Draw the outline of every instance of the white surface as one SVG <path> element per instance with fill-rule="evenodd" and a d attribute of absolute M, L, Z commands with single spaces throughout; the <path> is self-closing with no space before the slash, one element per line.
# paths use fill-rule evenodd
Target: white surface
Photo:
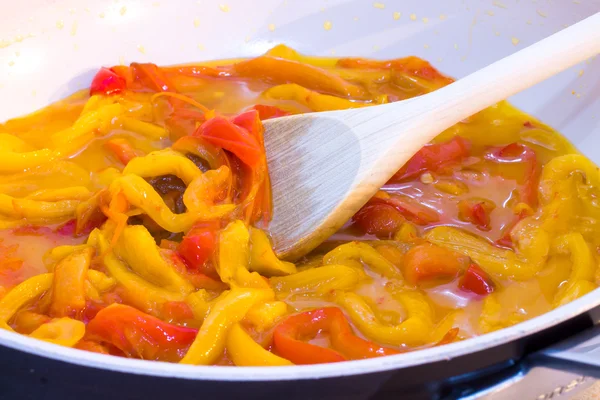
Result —
<path fill-rule="evenodd" d="M 600 10 L 600 0 L 382 0 L 383 10 L 366 0 L 284 0 L 238 1 L 128 0 L 117 1 L 85 0 L 2 0 L 0 32 L 0 121 L 29 112 L 88 85 L 97 66 L 136 61 L 149 61 L 166 64 L 227 57 L 256 55 L 281 41 L 305 53 L 325 55 L 358 55 L 382 58 L 414 54 L 426 58 L 442 71 L 456 77 L 461 77 Z M 447 346 L 395 356 L 340 364 L 273 368 L 200 367 L 140 361 L 99 355 L 56 346 L 0 330 L 0 343 L 57 359 L 67 359 L 72 362 L 128 372 L 184 377 L 190 379 L 257 380 L 306 378 L 343 375 L 399 368 L 449 358 L 508 341 L 559 322 L 599 304 L 600 299 L 596 291 L 555 311 L 505 330 Z M 600 58 L 596 57 L 516 97 L 513 102 L 564 133 L 597 162 L 600 158 Z M 220 11 L 219 4 L 228 5 L 229 12 Z M 323 24 L 331 20 L 332 28 L 325 31 Z M 395 21 L 393 12 L 401 12 L 401 17 Z"/>

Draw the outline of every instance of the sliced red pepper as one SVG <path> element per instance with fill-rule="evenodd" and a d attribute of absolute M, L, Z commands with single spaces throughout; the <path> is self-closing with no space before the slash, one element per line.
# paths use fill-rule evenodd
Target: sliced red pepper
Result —
<path fill-rule="evenodd" d="M 450 279 L 459 275 L 466 265 L 465 259 L 457 254 L 440 246 L 425 243 L 416 246 L 411 249 L 405 254 L 402 269 L 403 276 L 408 283 L 416 285 L 426 281 L 437 279 Z"/>
<path fill-rule="evenodd" d="M 122 164 L 127 165 L 129 161 L 141 155 L 141 153 L 136 150 L 127 139 L 121 138 L 115 138 L 109 140 L 104 144 L 105 148 L 111 152 Z"/>
<path fill-rule="evenodd" d="M 465 221 L 470 222 L 482 231 L 488 231 L 491 229 L 490 225 L 491 219 L 490 214 L 495 208 L 495 204 L 489 200 L 485 199 L 472 198 L 461 200 L 458 204 L 459 218 Z"/>
<path fill-rule="evenodd" d="M 213 145 L 217 146 L 229 151 L 237 156 L 242 162 L 251 167 L 256 166 L 264 157 L 264 152 L 256 138 L 245 129 L 235 124 L 231 121 L 221 116 L 216 116 L 208 120 L 198 127 L 192 136 L 198 136 L 203 138 Z"/>
<path fill-rule="evenodd" d="M 163 304 L 162 308 L 162 312 L 161 316 L 165 319 L 170 322 L 182 322 L 193 319 L 194 315 L 192 310 L 188 304 L 182 301 L 171 301 Z"/>
<path fill-rule="evenodd" d="M 199 266 L 197 270 L 191 269 L 181 255 L 176 251 L 165 249 L 161 249 L 161 252 L 166 259 L 170 260 L 176 271 L 198 289 L 202 288 L 209 290 L 224 290 L 229 287 L 221 281 L 213 262 L 210 260 Z"/>
<path fill-rule="evenodd" d="M 124 352 L 127 356 L 149 360 L 155 360 L 176 362 L 182 358 L 197 335 L 197 329 L 183 327 L 167 323 L 127 305 L 114 304 L 99 311 L 95 318 L 88 323 L 86 331 L 86 339 L 109 343 Z"/>
<path fill-rule="evenodd" d="M 332 307 L 326 307 L 305 312 L 288 317 L 276 327 L 273 334 L 274 348 L 279 355 L 297 364 L 312 364 L 338 362 L 350 359 L 362 359 L 394 354 L 399 354 L 398 350 L 382 347 L 372 342 L 363 339 L 355 335 L 342 311 L 338 308 Z M 309 339 L 316 336 L 320 332 L 328 332 L 333 349 L 317 346 L 306 342 L 301 339 Z"/>
<path fill-rule="evenodd" d="M 440 218 L 439 214 L 434 210 L 421 204 L 414 200 L 408 197 L 400 195 L 393 194 L 388 198 L 384 199 L 380 198 L 372 198 L 369 202 L 382 202 L 390 205 L 400 212 L 400 214 L 410 221 L 418 225 L 427 225 L 438 222 Z"/>
<path fill-rule="evenodd" d="M 481 296 L 485 296 L 493 292 L 495 288 L 495 286 L 490 276 L 477 265 L 472 263 L 467 270 L 459 282 L 459 288 L 464 291 L 474 293 Z"/>
<path fill-rule="evenodd" d="M 376 200 L 371 200 L 356 213 L 352 218 L 353 223 L 366 234 L 373 234 L 382 237 L 388 237 L 398 230 L 405 220 L 402 214 L 392 205 L 388 203 Z"/>
<path fill-rule="evenodd" d="M 259 114 L 260 120 L 264 120 L 286 116 L 291 114 L 290 113 L 275 106 L 266 105 L 262 105 L 258 104 L 250 108 L 256 110 Z"/>
<path fill-rule="evenodd" d="M 167 92 L 176 92 L 175 86 L 170 82 L 163 70 L 154 64 L 148 63 L 132 63 L 130 66 L 130 72 L 132 81 L 129 89 L 136 91 Z"/>
<path fill-rule="evenodd" d="M 110 350 L 105 346 L 100 343 L 94 341 L 88 340 L 80 340 L 74 347 L 77 349 L 93 352 L 101 354 L 105 354 L 107 355 L 111 354 Z"/>
<path fill-rule="evenodd" d="M 214 253 L 217 246 L 219 225 L 219 221 L 210 221 L 196 224 L 184 237 L 178 247 L 178 252 L 184 260 L 189 269 L 194 270 L 199 270 L 209 259 Z"/>
<path fill-rule="evenodd" d="M 126 89 L 126 80 L 111 69 L 103 67 L 96 73 L 90 87 L 90 95 L 110 95 L 120 93 Z"/>
<path fill-rule="evenodd" d="M 446 142 L 426 145 L 417 152 L 390 180 L 390 183 L 398 182 L 416 177 L 421 173 L 425 171 L 438 172 L 452 164 L 458 163 L 463 159 L 469 156 L 471 146 L 470 141 L 459 136 L 456 136 Z"/>

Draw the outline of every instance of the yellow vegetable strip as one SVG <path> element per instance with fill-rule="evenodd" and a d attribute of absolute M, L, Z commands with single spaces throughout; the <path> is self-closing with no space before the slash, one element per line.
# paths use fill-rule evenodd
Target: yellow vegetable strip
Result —
<path fill-rule="evenodd" d="M 161 197 L 150 184 L 140 177 L 135 175 L 125 175 L 115 180 L 111 185 L 111 193 L 117 193 L 120 191 L 124 194 L 128 202 L 133 206 L 141 209 L 163 228 L 171 232 L 181 232 L 188 231 L 195 222 L 205 220 L 221 218 L 231 212 L 236 207 L 233 205 L 224 205 L 211 207 L 210 212 L 203 213 L 198 211 L 192 213 L 188 211 L 182 214 L 174 214 L 167 206 Z"/>
<path fill-rule="evenodd" d="M 251 259 L 249 269 L 257 272 L 264 276 L 280 276 L 292 274 L 296 272 L 296 267 L 293 263 L 284 261 L 278 259 L 272 249 L 271 244 L 265 232 L 259 229 L 250 227 L 250 240 L 251 248 L 250 253 Z"/>
<path fill-rule="evenodd" d="M 500 249 L 500 248 L 493 246 L 483 239 L 478 238 L 459 229 L 450 227 L 436 227 L 431 230 L 425 235 L 425 239 L 432 243 L 466 255 L 470 257 L 484 270 L 488 273 L 498 277 L 509 278 L 520 280 L 526 280 L 532 278 L 542 268 L 544 264 L 539 262 L 535 263 L 529 263 L 519 259 L 513 251 Z M 542 247 L 537 250 L 544 250 Z"/>
<path fill-rule="evenodd" d="M 13 288 L 5 295 L 0 300 L 0 328 L 12 330 L 7 323 L 18 310 L 25 305 L 35 300 L 50 288 L 52 284 L 53 277 L 53 273 L 46 273 L 31 277 Z"/>
<path fill-rule="evenodd" d="M 274 296 L 272 290 L 258 289 L 232 289 L 229 293 L 219 300 L 210 311 L 195 339 L 181 363 L 185 364 L 206 365 L 214 363 L 223 352 L 225 348 L 228 331 L 232 325 L 242 320 L 250 308 L 259 303 L 272 300 Z"/>
<path fill-rule="evenodd" d="M 77 206 L 80 202 L 76 200 L 64 200 L 53 202 L 41 201 L 25 199 L 18 199 L 4 194 L 0 194 L 0 213 L 10 217 L 17 218 L 38 219 L 40 218 L 55 219 L 65 218 L 73 215 Z"/>
<path fill-rule="evenodd" d="M 269 288 L 269 284 L 256 272 L 249 272 L 248 268 L 250 260 L 249 243 L 249 231 L 241 220 L 237 220 L 232 222 L 221 232 L 219 242 L 219 261 L 217 267 L 217 271 L 222 281 L 230 285 L 232 288 L 239 287 Z"/>
<path fill-rule="evenodd" d="M 274 326 L 277 320 L 287 314 L 288 310 L 288 307 L 286 303 L 282 301 L 273 301 L 271 302 L 266 302 L 258 305 L 249 310 L 246 316 L 245 321 L 253 325 L 256 330 L 261 332 L 269 329 Z"/>
<path fill-rule="evenodd" d="M 165 129 L 157 125 L 134 118 L 125 117 L 120 119 L 123 129 L 137 133 L 138 133 L 150 139 L 157 140 L 167 137 L 168 135 Z"/>
<path fill-rule="evenodd" d="M 190 160 L 182 154 L 170 149 L 165 149 L 149 153 L 147 156 L 133 158 L 123 170 L 123 174 L 132 174 L 146 178 L 172 174 L 182 179 L 187 186 L 196 178 L 202 175 L 200 169 Z"/>
<path fill-rule="evenodd" d="M 333 290 L 348 290 L 352 289 L 358 284 L 361 279 L 361 274 L 354 268 L 344 265 L 324 265 L 324 266 L 305 270 L 283 277 L 274 277 L 270 279 L 271 285 L 275 291 L 285 293 L 289 292 L 296 293 L 301 293 L 316 292 L 322 294 L 328 293 Z"/>
<path fill-rule="evenodd" d="M 85 290 L 85 282 L 90 263 L 95 250 L 89 246 L 75 251 L 58 262 L 54 269 L 54 273 L 50 304 L 49 315 L 59 317 L 70 317 L 78 315 L 85 307 L 86 303 Z"/>
<path fill-rule="evenodd" d="M 51 162 L 57 158 L 57 154 L 49 149 L 43 149 L 20 153 L 9 151 L 2 149 L 0 152 L 0 173 L 9 173 L 22 172 L 27 169 Z"/>
<path fill-rule="evenodd" d="M 397 346 L 403 345 L 418 346 L 426 344 L 431 341 L 433 325 L 432 320 L 432 311 L 423 294 L 416 292 L 405 292 L 395 295 L 405 309 L 408 316 L 404 321 L 397 325 L 386 325 L 380 322 L 369 306 L 359 295 L 349 292 L 337 293 L 336 300 L 347 312 L 359 331 L 369 338 L 380 343 Z"/>
<path fill-rule="evenodd" d="M 322 94 L 318 92 L 310 90 L 297 84 L 283 84 L 267 89 L 262 95 L 269 98 L 284 100 L 292 100 L 304 105 L 314 111 L 328 111 L 364 107 L 368 105 L 363 103 L 356 102 L 334 96 Z"/>
<path fill-rule="evenodd" d="M 243 329 L 238 322 L 231 327 L 227 337 L 227 348 L 228 354 L 236 366 L 284 366 L 293 365 L 293 363 L 266 350 L 252 339 Z"/>
<path fill-rule="evenodd" d="M 388 278 L 396 278 L 401 277 L 401 273 L 395 266 L 372 247 L 365 243 L 357 242 L 351 242 L 339 246 L 332 250 L 323 257 L 323 264 L 343 264 L 349 260 L 360 261 L 368 266 L 372 270 L 377 273 Z"/>
<path fill-rule="evenodd" d="M 82 114 L 73 126 L 62 131 L 55 133 L 51 136 L 51 140 L 57 150 L 61 156 L 67 156 L 75 153 L 79 151 L 95 138 L 98 133 L 104 133 L 115 118 L 123 114 L 125 110 L 121 104 L 109 104 Z"/>
<path fill-rule="evenodd" d="M 184 294 L 169 291 L 160 287 L 153 285 L 134 273 L 130 272 L 127 268 L 109 249 L 109 242 L 100 232 L 96 230 L 95 238 L 99 244 L 100 253 L 104 254 L 104 263 L 110 274 L 117 282 L 125 288 L 129 300 L 137 307 L 148 313 L 156 314 L 164 303 L 172 301 L 182 301 L 186 298 Z"/>
<path fill-rule="evenodd" d="M 81 186 L 76 186 L 74 187 L 63 188 L 57 189 L 42 189 L 29 194 L 26 198 L 31 200 L 48 201 L 54 202 L 64 200 L 79 200 L 81 201 L 89 199 L 92 195 L 92 193 L 88 188 Z"/>
<path fill-rule="evenodd" d="M 68 347 L 72 347 L 83 338 L 85 331 L 85 325 L 83 322 L 66 317 L 55 319 L 42 325 L 30 334 L 31 337 L 51 343 Z"/>
<path fill-rule="evenodd" d="M 154 239 L 145 227 L 141 225 L 135 225 L 126 227 L 121 234 L 114 249 L 117 255 L 127 263 L 132 270 L 151 283 L 155 285 L 163 287 L 168 290 L 185 294 L 194 290 L 194 286 L 178 274 L 174 269 L 161 255 L 158 248 L 155 243 Z"/>

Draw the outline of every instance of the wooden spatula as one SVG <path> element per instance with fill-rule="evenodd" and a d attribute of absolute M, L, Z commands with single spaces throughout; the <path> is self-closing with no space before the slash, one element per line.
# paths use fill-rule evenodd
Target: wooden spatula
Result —
<path fill-rule="evenodd" d="M 394 173 L 422 147 L 444 130 L 464 119 L 565 69 L 600 53 L 600 12 L 537 43 L 488 66 L 435 92 L 400 102 L 363 108 L 292 116 L 265 121 L 265 142 L 273 189 L 274 217 L 270 227 L 276 251 L 279 256 L 291 259 L 304 255 L 334 233 L 392 177 Z"/>

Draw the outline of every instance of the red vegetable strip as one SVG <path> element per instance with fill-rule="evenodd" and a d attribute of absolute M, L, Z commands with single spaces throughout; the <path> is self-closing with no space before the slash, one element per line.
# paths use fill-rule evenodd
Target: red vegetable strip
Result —
<path fill-rule="evenodd" d="M 477 265 L 472 263 L 468 268 L 459 282 L 459 288 L 464 291 L 474 293 L 481 296 L 487 295 L 493 292 L 495 288 L 495 286 L 490 276 Z"/>
<path fill-rule="evenodd" d="M 197 336 L 197 329 L 182 327 L 164 322 L 127 305 L 113 304 L 103 309 L 87 324 L 86 339 L 112 344 L 123 352 L 129 357 L 134 357 L 143 359 L 167 361 L 179 361 Z"/>
<path fill-rule="evenodd" d="M 382 347 L 372 342 L 363 339 L 355 335 L 342 311 L 338 308 L 328 307 L 305 312 L 288 317 L 275 328 L 273 336 L 275 350 L 280 355 L 296 364 L 307 364 L 326 363 L 342 361 L 348 359 L 359 359 L 376 357 L 385 355 L 398 354 L 398 350 Z M 304 342 L 300 339 L 312 337 L 321 332 L 328 332 L 333 349 L 321 347 Z"/>
<path fill-rule="evenodd" d="M 449 279 L 458 276 L 465 264 L 464 260 L 455 253 L 451 251 L 441 247 L 427 243 L 413 247 L 405 254 L 402 268 L 402 272 L 405 280 L 412 285 L 416 285 L 425 281 L 444 278 Z"/>
<path fill-rule="evenodd" d="M 203 138 L 213 145 L 220 147 L 233 153 L 247 165 L 252 167 L 257 165 L 264 156 L 263 151 L 257 140 L 246 130 L 236 125 L 224 117 L 216 116 L 206 121 L 194 132 L 193 136 L 198 136 Z"/>
<path fill-rule="evenodd" d="M 258 111 L 261 120 L 265 120 L 290 115 L 290 113 L 277 107 L 268 105 L 261 105 L 259 104 L 252 107 L 251 109 Z"/>
<path fill-rule="evenodd" d="M 352 218 L 355 225 L 363 232 L 367 234 L 372 234 L 380 236 L 390 236 L 400 228 L 405 219 L 401 213 L 392 205 L 384 201 L 379 201 L 376 199 L 370 201 L 357 212 Z"/>
<path fill-rule="evenodd" d="M 110 95 L 120 93 L 126 89 L 126 80 L 111 69 L 103 67 L 96 73 L 90 87 L 90 95 Z"/>
<path fill-rule="evenodd" d="M 422 172 L 427 171 L 436 172 L 451 164 L 459 163 L 463 159 L 469 156 L 471 146 L 469 141 L 459 136 L 456 136 L 446 142 L 426 145 L 415 154 L 390 180 L 390 183 L 398 182 L 418 176 Z"/>
<path fill-rule="evenodd" d="M 141 155 L 141 153 L 136 150 L 127 139 L 121 138 L 115 138 L 107 141 L 104 146 L 107 150 L 114 154 L 121 163 L 125 165 L 132 159 Z"/>

